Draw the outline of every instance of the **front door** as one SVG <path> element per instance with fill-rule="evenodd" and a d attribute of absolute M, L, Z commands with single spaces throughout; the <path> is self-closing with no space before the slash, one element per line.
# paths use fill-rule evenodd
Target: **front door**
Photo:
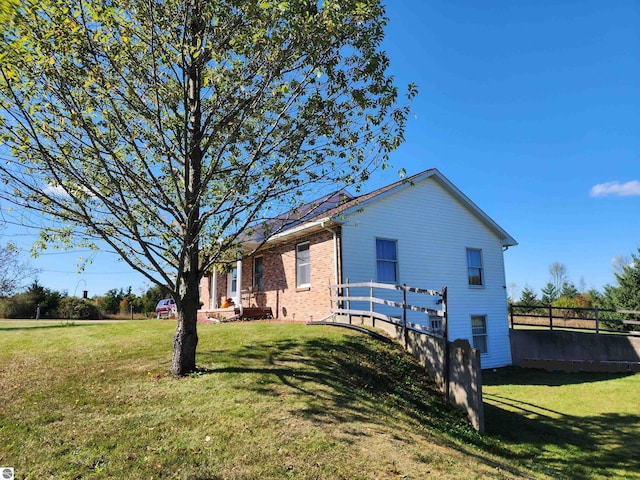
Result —
<path fill-rule="evenodd" d="M 237 268 L 233 268 L 233 270 L 228 274 L 227 281 L 227 298 L 230 298 L 236 301 L 238 290 L 238 272 Z"/>

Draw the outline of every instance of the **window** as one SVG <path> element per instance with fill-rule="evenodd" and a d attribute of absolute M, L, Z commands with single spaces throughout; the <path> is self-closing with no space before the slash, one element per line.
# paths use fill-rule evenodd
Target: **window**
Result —
<path fill-rule="evenodd" d="M 310 287 L 310 246 L 308 242 L 296 245 L 296 287 L 299 288 Z"/>
<path fill-rule="evenodd" d="M 433 331 L 438 332 L 442 332 L 443 330 L 443 324 L 442 317 L 435 315 L 429 315 L 429 321 L 430 329 Z"/>
<path fill-rule="evenodd" d="M 397 283 L 398 279 L 397 240 L 376 239 L 376 253 L 377 275 L 377 282 L 393 283 Z"/>
<path fill-rule="evenodd" d="M 480 286 L 484 285 L 484 279 L 482 261 L 482 251 L 478 249 L 467 248 L 468 281 L 468 284 L 474 286 Z"/>
<path fill-rule="evenodd" d="M 487 334 L 486 315 L 471 315 L 472 330 L 473 342 L 473 347 L 477 349 L 482 353 L 487 353 Z"/>
<path fill-rule="evenodd" d="M 263 261 L 263 257 L 256 257 L 254 259 L 253 282 L 254 292 L 264 292 L 263 277 L 263 268 L 264 270 Z"/>
<path fill-rule="evenodd" d="M 238 270 L 234 267 L 231 272 L 228 273 L 227 280 L 227 296 L 230 298 L 236 298 L 238 291 Z"/>

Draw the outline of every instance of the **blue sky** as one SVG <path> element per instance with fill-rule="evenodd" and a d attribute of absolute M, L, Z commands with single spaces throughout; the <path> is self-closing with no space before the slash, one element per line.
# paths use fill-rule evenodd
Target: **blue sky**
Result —
<path fill-rule="evenodd" d="M 391 156 L 395 169 L 377 173 L 368 184 L 367 191 L 397 180 L 397 169 L 403 167 L 409 175 L 435 166 L 520 243 L 505 253 L 507 282 L 521 288 L 528 284 L 538 291 L 549 279 L 548 266 L 556 260 L 566 265 L 570 280 L 600 289 L 604 284 L 613 283 L 612 258 L 636 252 L 640 242 L 640 3 L 635 0 L 597 1 L 555 1 L 398 0 L 386 2 L 390 21 L 384 46 L 391 60 L 391 70 L 399 87 L 415 81 L 421 91 L 413 104 L 413 114 L 406 135 L 406 143 Z M 132 286 L 136 292 L 146 287 L 145 280 L 111 255 L 100 253 L 81 275 L 75 273 L 76 259 L 88 252 L 44 255 L 32 263 L 43 271 L 38 275 L 43 285 L 75 294 L 87 289 L 90 295 L 101 294 L 110 288 Z M 25 230 L 5 231 L 1 243 L 12 237 L 24 247 L 30 242 Z"/>
<path fill-rule="evenodd" d="M 390 21 L 385 44 L 398 85 L 414 81 L 420 89 L 404 145 L 393 155 L 393 164 L 406 168 L 408 175 L 435 166 L 520 242 L 505 253 L 507 283 L 515 283 L 520 291 L 527 283 L 538 291 L 550 278 L 548 266 L 556 260 L 566 265 L 570 281 L 599 289 L 605 284 L 616 282 L 612 272 L 612 258 L 635 253 L 640 245 L 640 3 L 634 0 L 598 1 L 529 1 L 407 0 L 386 2 Z M 392 173 L 379 174 L 376 187 L 390 181 Z"/>

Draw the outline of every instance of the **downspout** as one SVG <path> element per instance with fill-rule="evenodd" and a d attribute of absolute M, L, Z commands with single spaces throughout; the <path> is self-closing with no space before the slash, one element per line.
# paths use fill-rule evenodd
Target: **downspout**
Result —
<path fill-rule="evenodd" d="M 334 262 L 334 280 L 336 284 L 340 284 L 339 272 L 338 249 L 337 234 L 336 230 L 325 226 L 325 221 L 321 222 L 321 227 L 328 232 L 332 233 L 333 237 Z"/>
<path fill-rule="evenodd" d="M 502 272 L 503 286 L 505 294 L 506 305 L 507 325 L 513 325 L 509 323 L 509 313 L 511 309 L 509 302 L 507 287 L 506 276 L 506 268 L 504 256 L 504 252 L 505 252 L 509 249 L 509 245 L 503 245 L 501 258 L 502 262 Z M 514 352 L 514 347 L 512 335 L 512 328 L 509 328 L 508 333 L 510 347 L 509 354 L 510 355 L 509 362 L 511 364 L 513 364 Z"/>

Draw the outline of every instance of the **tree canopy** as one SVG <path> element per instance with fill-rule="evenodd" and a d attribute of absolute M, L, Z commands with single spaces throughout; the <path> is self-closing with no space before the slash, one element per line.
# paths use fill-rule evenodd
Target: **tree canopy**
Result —
<path fill-rule="evenodd" d="M 387 70 L 390 61 L 380 48 L 387 19 L 379 0 L 270 1 L 198 0 L 8 0 L 0 5 L 0 171 L 4 185 L 0 196 L 37 215 L 20 220 L 42 227 L 40 249 L 52 243 L 110 249 L 155 284 L 167 287 L 176 300 L 179 319 L 174 344 L 173 371 L 179 374 L 195 369 L 196 321 L 198 282 L 202 274 L 220 261 L 235 259 L 239 239 L 253 228 L 273 227 L 260 233 L 266 239 L 285 224 L 266 221 L 304 202 L 308 193 L 341 185 L 360 185 L 373 169 L 388 166 L 389 153 L 402 143 L 408 106 L 398 106 L 399 92 Z M 409 100 L 417 91 L 411 84 L 406 92 Z"/>
<path fill-rule="evenodd" d="M 37 270 L 20 257 L 20 253 L 17 247 L 13 243 L 9 243 L 0 247 L 0 298 L 12 295 L 23 287 L 25 282 L 37 274 Z"/>

